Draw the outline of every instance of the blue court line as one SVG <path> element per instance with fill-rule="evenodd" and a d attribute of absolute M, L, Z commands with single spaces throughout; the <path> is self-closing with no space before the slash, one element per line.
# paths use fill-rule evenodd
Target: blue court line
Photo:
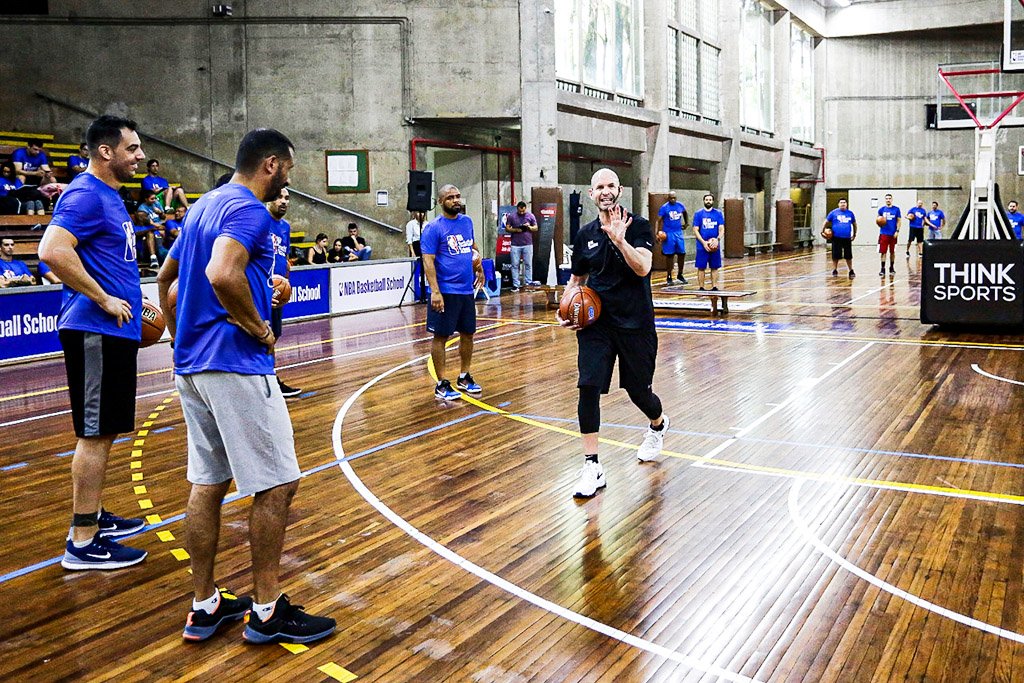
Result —
<path fill-rule="evenodd" d="M 329 469 L 338 467 L 339 462 L 348 462 L 444 429 L 469 420 L 485 415 L 494 415 L 490 412 L 481 410 L 450 421 L 385 443 L 346 457 L 341 461 L 335 459 L 307 470 L 301 474 L 301 478 Z M 0 576 L 0 584 L 59 563 L 63 559 L 62 555 L 21 568 Z M 181 520 L 185 518 L 185 514 L 181 513 L 172 517 L 164 519 L 159 523 L 154 525 L 148 525 L 138 532 L 118 538 L 119 542 L 147 532 L 158 529 Z M 222 502 L 222 506 L 236 501 L 246 496 L 238 493 L 226 497 Z M 497 407 L 509 406 L 510 402 L 505 402 Z"/>
<path fill-rule="evenodd" d="M 55 454 L 55 457 L 66 457 L 74 454 L 75 450 L 70 450 L 61 452 Z"/>
<path fill-rule="evenodd" d="M 115 444 L 119 444 L 125 442 L 126 442 L 134 438 L 135 437 L 122 437 L 117 439 L 116 439 L 111 443 Z"/>
<path fill-rule="evenodd" d="M 167 426 L 155 430 L 151 430 L 150 434 L 158 434 L 173 430 L 176 427 L 172 426 Z"/>
<path fill-rule="evenodd" d="M 984 465 L 1020 469 L 1024 469 L 1024 463 L 1016 463 L 994 460 L 981 460 L 908 452 L 838 446 L 834 444 L 822 444 L 787 440 L 752 437 L 737 437 L 732 434 L 723 434 L 683 430 L 670 428 L 668 432 L 692 436 L 697 436 L 726 439 L 736 438 L 741 441 L 779 445 L 784 445 L 822 449 L 831 448 L 838 448 L 845 451 L 860 453 L 962 463 L 972 465 Z M 521 417 L 542 421 L 546 420 L 554 422 L 573 423 L 578 421 L 574 418 L 562 418 L 521 414 L 513 414 Z M 646 431 L 646 426 L 629 425 L 613 423 L 602 423 L 603 426 Z"/>
<path fill-rule="evenodd" d="M 313 390 L 315 391 L 310 391 L 302 393 L 297 397 L 299 398 L 307 398 L 313 396 L 317 394 L 317 391 Z"/>
<path fill-rule="evenodd" d="M 21 462 L 20 463 L 16 463 L 6 466 L 0 467 L 0 471 L 8 471 L 17 469 L 28 466 L 28 462 Z"/>

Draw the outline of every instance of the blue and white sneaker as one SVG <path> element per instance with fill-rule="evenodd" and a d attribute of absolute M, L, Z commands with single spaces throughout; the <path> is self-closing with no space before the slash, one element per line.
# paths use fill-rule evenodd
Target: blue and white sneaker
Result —
<path fill-rule="evenodd" d="M 89 545 L 78 549 L 70 539 L 66 543 L 66 551 L 61 563 L 62 567 L 71 570 L 86 570 L 99 569 L 104 570 L 124 568 L 140 563 L 145 559 L 148 553 L 146 551 L 124 546 L 108 538 L 103 537 L 97 534 Z"/>
<path fill-rule="evenodd" d="M 475 382 L 470 374 L 467 373 L 458 377 L 456 385 L 459 390 L 465 392 L 472 394 L 482 394 L 482 388 Z"/>
<path fill-rule="evenodd" d="M 123 518 L 113 514 L 103 509 L 98 519 L 98 524 L 99 528 L 98 535 L 109 538 L 125 536 L 138 532 L 145 528 L 146 524 L 145 520 L 140 518 Z"/>
<path fill-rule="evenodd" d="M 461 399 L 461 394 L 453 389 L 449 380 L 444 379 L 438 382 L 435 388 L 435 398 L 446 401 L 451 401 Z"/>

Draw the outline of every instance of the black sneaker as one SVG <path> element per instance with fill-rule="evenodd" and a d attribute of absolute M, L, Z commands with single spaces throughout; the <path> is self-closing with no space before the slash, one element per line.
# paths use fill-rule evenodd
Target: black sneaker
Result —
<path fill-rule="evenodd" d="M 850 270 L 849 273 L 849 279 L 853 280 L 856 276 L 856 273 L 852 270 Z"/>
<path fill-rule="evenodd" d="M 838 276 L 838 271 L 837 269 L 833 269 L 832 273 L 830 274 L 834 277 Z"/>
<path fill-rule="evenodd" d="M 883 265 L 880 270 L 879 274 L 880 276 L 884 276 L 885 274 L 885 269 L 884 265 Z"/>
<path fill-rule="evenodd" d="M 124 536 L 139 532 L 145 528 L 146 524 L 145 520 L 140 518 L 123 518 L 113 514 L 103 509 L 98 519 L 98 536 L 112 538 Z"/>
<path fill-rule="evenodd" d="M 680 284 L 684 285 L 688 284 L 688 280 L 681 275 L 680 274 L 679 279 Z"/>
<path fill-rule="evenodd" d="M 896 274 L 896 271 L 894 267 L 892 266 L 890 266 L 889 271 L 890 274 Z"/>
<path fill-rule="evenodd" d="M 906 253 L 906 257 L 908 258 L 910 257 L 910 253 L 909 249 Z"/>
<path fill-rule="evenodd" d="M 220 601 L 215 611 L 211 614 L 203 610 L 193 610 L 189 611 L 183 633 L 183 639 L 194 642 L 204 641 L 213 635 L 224 622 L 241 620 L 252 607 L 252 599 L 248 597 L 237 598 L 229 589 L 217 588 L 220 595 Z"/>
<path fill-rule="evenodd" d="M 285 398 L 290 398 L 299 396 L 302 392 L 302 390 L 297 388 L 293 388 L 286 384 L 278 378 L 277 380 L 282 394 Z"/>
<path fill-rule="evenodd" d="M 674 284 L 674 279 L 670 276 L 668 276 L 666 280 L 666 285 L 669 286 L 673 286 Z"/>
<path fill-rule="evenodd" d="M 250 643 L 261 644 L 274 642 L 307 643 L 321 639 L 333 633 L 336 628 L 336 622 L 333 618 L 312 616 L 305 613 L 302 606 L 290 604 L 287 596 L 282 594 L 277 600 L 270 618 L 262 622 L 252 609 L 245 616 L 246 625 L 243 634 L 243 639 Z"/>
<path fill-rule="evenodd" d="M 481 394 L 482 390 L 481 386 L 477 384 L 469 373 L 467 373 L 463 376 L 460 375 L 457 379 L 456 386 L 458 390 L 472 394 Z"/>
<path fill-rule="evenodd" d="M 449 380 L 445 379 L 436 384 L 434 393 L 435 398 L 447 401 L 457 400 L 461 398 L 461 394 L 453 389 Z"/>

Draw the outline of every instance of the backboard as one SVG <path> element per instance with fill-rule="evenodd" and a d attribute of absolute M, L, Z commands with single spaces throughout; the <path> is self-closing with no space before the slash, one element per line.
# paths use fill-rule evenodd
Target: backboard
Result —
<path fill-rule="evenodd" d="M 1024 0 L 1004 0 L 1004 25 L 1003 48 L 1001 67 L 1003 71 L 1024 71 Z"/>
<path fill-rule="evenodd" d="M 1024 127 L 1024 116 L 1017 111 L 1024 98 L 1024 62 L 1020 69 L 1006 72 L 998 61 L 938 65 L 937 71 L 936 89 L 936 128 L 942 129 L 969 128 L 986 129 L 996 127 Z M 1024 11 L 1023 0 L 1011 0 Z"/>

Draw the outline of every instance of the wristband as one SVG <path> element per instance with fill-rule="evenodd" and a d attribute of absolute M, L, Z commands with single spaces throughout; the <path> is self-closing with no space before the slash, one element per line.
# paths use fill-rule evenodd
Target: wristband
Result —
<path fill-rule="evenodd" d="M 265 333 L 256 338 L 259 341 L 263 341 L 269 337 L 272 334 L 272 330 L 270 326 L 267 326 L 266 329 Z"/>

